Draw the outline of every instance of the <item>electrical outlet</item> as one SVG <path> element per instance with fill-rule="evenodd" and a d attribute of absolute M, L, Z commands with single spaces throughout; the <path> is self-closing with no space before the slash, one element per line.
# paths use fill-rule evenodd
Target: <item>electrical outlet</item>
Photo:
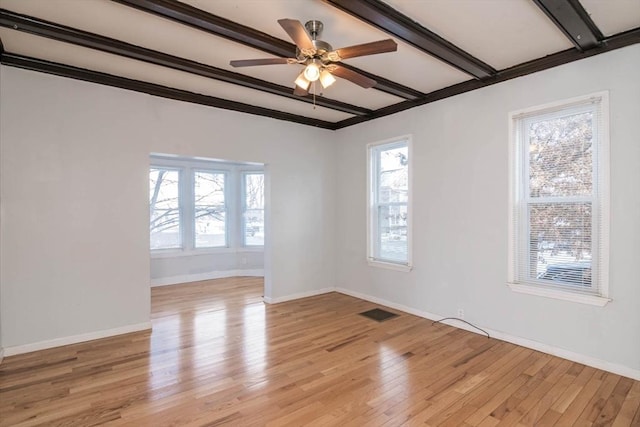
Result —
<path fill-rule="evenodd" d="M 462 308 L 458 308 L 457 315 L 458 318 L 463 319 L 464 319 L 464 310 Z"/>
<path fill-rule="evenodd" d="M 242 257 L 241 261 L 242 265 L 246 265 L 247 263 L 247 259 L 246 257 Z"/>

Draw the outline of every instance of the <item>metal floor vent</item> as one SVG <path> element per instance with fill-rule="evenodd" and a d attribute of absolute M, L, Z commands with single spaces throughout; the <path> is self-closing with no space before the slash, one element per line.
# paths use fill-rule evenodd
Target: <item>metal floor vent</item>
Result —
<path fill-rule="evenodd" d="M 370 319 L 380 322 L 399 316 L 397 314 L 393 313 L 378 308 L 360 313 L 359 314 Z"/>

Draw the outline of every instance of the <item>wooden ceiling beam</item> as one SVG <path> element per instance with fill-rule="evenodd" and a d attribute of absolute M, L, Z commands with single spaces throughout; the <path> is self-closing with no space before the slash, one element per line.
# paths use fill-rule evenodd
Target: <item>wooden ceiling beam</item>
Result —
<path fill-rule="evenodd" d="M 323 0 L 326 2 L 352 15 L 359 19 L 384 31 L 400 39 L 422 51 L 476 78 L 481 79 L 494 76 L 497 72 L 494 68 L 461 49 L 379 0 Z"/>
<path fill-rule="evenodd" d="M 112 0 L 112 1 L 163 17 L 236 42 L 282 57 L 296 57 L 296 46 L 292 43 L 272 36 L 268 34 L 209 13 L 184 3 L 174 0 Z M 424 94 L 413 89 L 372 74 L 365 72 L 354 67 L 349 67 L 354 71 L 372 77 L 377 83 L 373 88 L 405 99 L 414 100 L 419 98 Z"/>
<path fill-rule="evenodd" d="M 308 103 L 315 103 L 312 96 L 299 96 L 293 94 L 293 88 L 284 86 L 230 71 L 141 47 L 117 40 L 24 15 L 0 9 L 0 26 L 6 27 L 40 36 L 138 60 L 217 80 Z M 316 105 L 355 115 L 364 115 L 371 114 L 371 110 L 316 95 L 315 100 Z"/>
<path fill-rule="evenodd" d="M 335 124 L 330 122 L 252 105 L 168 87 L 152 83 L 131 79 L 104 73 L 6 52 L 1 52 L 0 57 L 0 62 L 4 65 L 90 82 L 134 91 L 165 98 L 218 108 L 282 120 L 327 129 L 335 129 Z"/>
<path fill-rule="evenodd" d="M 372 115 L 364 117 L 355 117 L 343 120 L 337 123 L 337 129 L 339 129 L 400 112 L 419 106 L 495 84 L 541 71 L 624 47 L 640 43 L 640 27 L 604 39 L 599 46 L 584 52 L 572 48 L 499 71 L 497 75 L 488 79 L 478 80 L 474 79 L 460 83 L 426 94 L 422 99 L 414 101 L 406 101 L 376 110 Z"/>
<path fill-rule="evenodd" d="M 584 51 L 598 46 L 604 38 L 604 36 L 583 7 L 578 0 L 533 0 L 536 4 L 580 51 Z"/>
<path fill-rule="evenodd" d="M 286 57 L 295 57 L 297 47 L 293 44 L 260 31 L 212 14 L 182 2 L 170 0 L 112 0 L 115 2 L 128 6 L 185 24 L 197 29 L 202 30 L 223 38 L 252 47 L 277 56 Z"/>

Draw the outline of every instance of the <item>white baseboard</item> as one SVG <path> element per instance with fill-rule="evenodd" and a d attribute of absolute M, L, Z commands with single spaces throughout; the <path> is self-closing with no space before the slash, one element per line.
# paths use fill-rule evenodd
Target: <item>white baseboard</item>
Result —
<path fill-rule="evenodd" d="M 281 297 L 274 298 L 266 297 L 263 298 L 264 302 L 271 304 L 275 304 L 293 300 L 314 296 L 336 291 L 336 289 L 332 287 L 328 287 L 322 289 L 293 294 Z"/>
<path fill-rule="evenodd" d="M 503 332 L 480 326 L 494 338 L 563 358 L 569 360 L 637 380 L 640 380 L 640 370 L 613 363 L 528 339 L 511 335 Z M 151 322 L 145 322 L 139 324 L 56 339 L 23 345 L 4 348 L 0 348 L 0 363 L 4 357 L 97 339 L 138 331 L 151 329 Z M 331 292 L 337 292 L 398 310 L 434 321 L 447 317 L 420 310 L 386 300 L 343 288 L 326 287 L 322 289 L 293 294 L 286 296 L 274 298 L 264 297 L 265 303 L 274 304 L 314 296 Z M 466 323 L 448 320 L 441 323 L 476 333 L 481 333 Z M 250 270 L 241 270 L 243 274 L 236 274 L 221 277 L 230 277 L 240 275 L 247 276 Z M 197 279 L 198 280 L 208 280 L 212 277 Z"/>
<path fill-rule="evenodd" d="M 151 279 L 150 283 L 152 287 L 172 285 L 176 284 L 223 278 L 242 276 L 264 276 L 264 269 L 253 269 L 241 270 L 238 269 L 234 270 L 230 270 L 216 271 L 204 273 L 184 275 L 166 277 L 164 278 Z"/>
<path fill-rule="evenodd" d="M 483 329 L 489 333 L 491 337 L 562 358 L 637 380 L 640 380 L 640 370 L 617 364 L 550 345 L 532 340 L 508 334 L 503 332 L 480 326 Z M 391 302 L 380 298 L 374 297 L 347 289 L 343 288 L 336 288 L 335 291 L 344 294 L 385 306 L 424 318 L 435 321 L 447 317 L 412 308 L 404 305 Z M 463 322 L 456 322 L 454 319 L 441 322 L 448 325 L 476 333 L 481 334 L 481 332 Z"/>
<path fill-rule="evenodd" d="M 65 337 L 17 346 L 7 347 L 3 350 L 6 357 L 26 353 L 67 345 L 109 337 L 123 334 L 151 329 L 152 325 L 151 322 L 145 322 L 143 323 L 135 324 L 111 329 L 87 333 Z"/>

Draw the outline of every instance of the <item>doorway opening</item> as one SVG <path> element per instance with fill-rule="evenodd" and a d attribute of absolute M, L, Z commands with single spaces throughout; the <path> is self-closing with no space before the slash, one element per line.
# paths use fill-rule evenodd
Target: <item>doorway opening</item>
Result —
<path fill-rule="evenodd" d="M 150 282 L 152 287 L 238 276 L 265 276 L 265 242 L 268 238 L 267 214 L 267 188 L 268 178 L 264 164 L 203 158 L 192 158 L 163 154 L 151 154 L 149 166 L 149 212 Z"/>

